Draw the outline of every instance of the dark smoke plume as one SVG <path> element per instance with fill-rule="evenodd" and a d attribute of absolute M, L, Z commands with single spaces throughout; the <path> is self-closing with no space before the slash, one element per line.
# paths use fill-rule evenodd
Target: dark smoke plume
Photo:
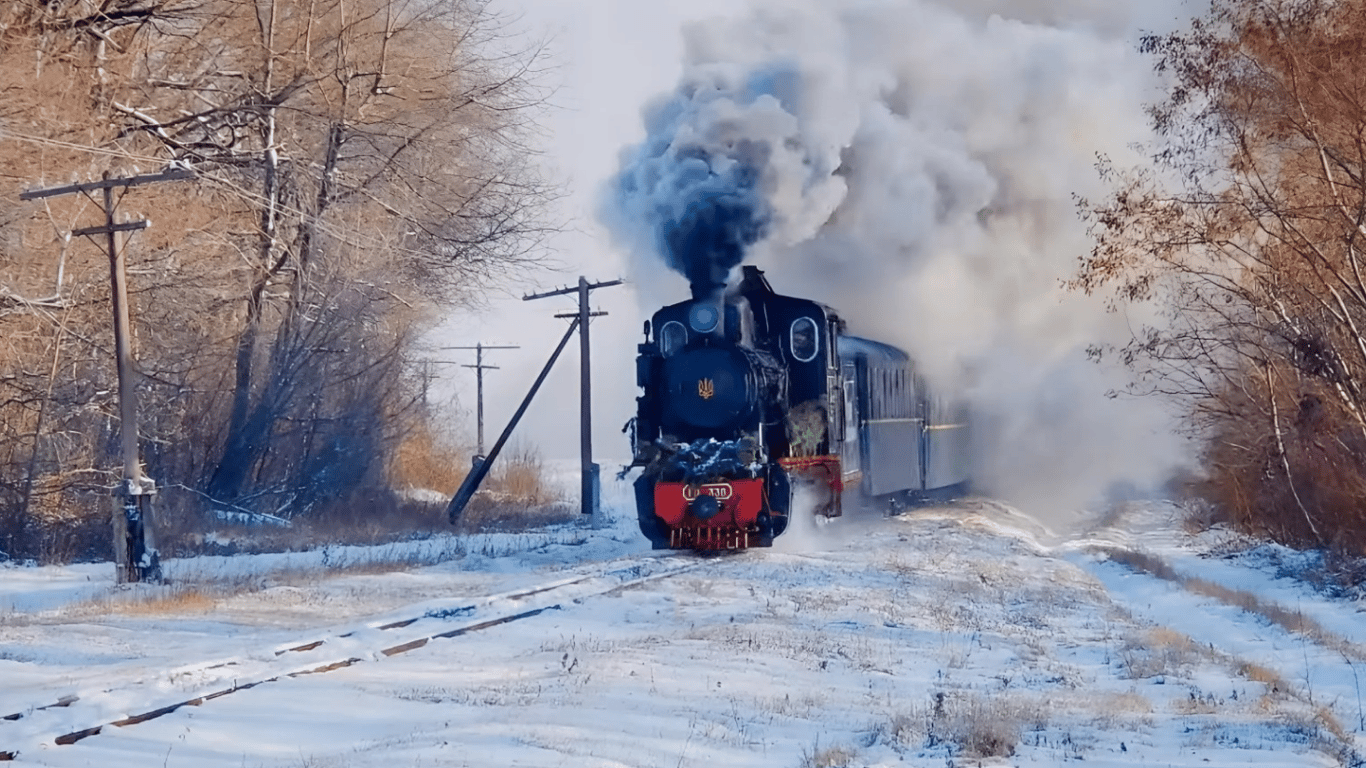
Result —
<path fill-rule="evenodd" d="M 796 84 L 795 76 L 774 66 L 747 73 L 740 69 L 719 65 L 698 67 L 672 94 L 645 111 L 648 138 L 641 146 L 623 156 L 622 167 L 611 186 L 604 216 L 632 250 L 657 254 L 667 265 L 687 277 L 694 297 L 707 297 L 724 287 L 731 270 L 744 260 L 748 248 L 772 234 L 774 220 L 773 194 L 782 187 L 781 169 L 793 165 L 791 156 L 803 154 L 797 121 L 784 102 L 783 92 Z"/>
<path fill-rule="evenodd" d="M 688 277 L 692 296 L 696 299 L 708 298 L 724 288 L 730 271 L 744 260 L 745 249 L 762 238 L 767 230 L 767 218 L 755 204 L 757 200 L 733 193 L 699 193 L 695 201 L 688 204 L 681 221 L 664 223 L 664 242 L 670 266 Z"/>

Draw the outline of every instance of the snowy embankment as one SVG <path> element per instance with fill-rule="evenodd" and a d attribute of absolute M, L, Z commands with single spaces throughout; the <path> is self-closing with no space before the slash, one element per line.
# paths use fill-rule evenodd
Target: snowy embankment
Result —
<path fill-rule="evenodd" d="M 1155 506 L 1140 509 L 1100 530 L 1062 539 L 998 503 L 970 501 L 887 519 L 844 520 L 818 531 L 790 531 L 773 550 L 704 558 L 688 573 L 567 601 L 529 618 L 387 656 L 373 628 L 383 620 L 483 596 L 534 587 L 648 558 L 626 509 L 618 507 L 606 526 L 573 528 L 502 548 L 462 546 L 447 563 L 397 572 L 328 577 L 324 563 L 290 565 L 291 580 L 235 595 L 156 603 L 112 599 L 103 569 L 0 569 L 0 713 L 24 716 L 0 723 L 0 752 L 18 752 L 16 765 L 222 766 L 847 766 L 1045 765 L 1080 759 L 1097 766 L 1177 765 L 1337 766 L 1355 764 L 1363 717 L 1355 685 L 1355 643 L 1366 637 L 1366 621 L 1350 602 L 1326 598 L 1276 574 L 1264 558 L 1210 559 Z M 206 667 L 268 668 L 282 647 L 349 632 L 345 653 L 368 663 L 256 687 L 126 728 L 111 727 L 68 747 L 55 737 L 206 692 Z M 1118 553 L 1136 548 L 1180 573 L 1256 593 L 1259 604 L 1298 607 L 1330 635 L 1288 631 L 1258 615 L 1123 564 Z M 271 570 L 245 557 L 231 567 L 254 573 Z M 69 706 L 32 710 L 74 695 Z"/>
<path fill-rule="evenodd" d="M 459 559 L 499 558 L 550 548 L 585 544 L 588 540 L 582 531 L 567 528 L 540 533 L 443 536 L 374 546 L 328 545 L 304 551 L 235 556 L 209 556 L 163 560 L 163 574 L 170 585 L 189 585 L 208 590 L 242 591 L 248 588 L 269 587 L 272 583 L 314 579 L 327 573 L 430 564 Z M 115 586 L 112 566 L 103 562 L 39 568 L 0 565 L 0 615 L 37 613 L 87 602 L 93 607 L 111 607 L 124 602 L 143 602 L 159 590 L 143 587 Z M 172 588 L 159 591 L 172 595 L 179 590 Z"/>

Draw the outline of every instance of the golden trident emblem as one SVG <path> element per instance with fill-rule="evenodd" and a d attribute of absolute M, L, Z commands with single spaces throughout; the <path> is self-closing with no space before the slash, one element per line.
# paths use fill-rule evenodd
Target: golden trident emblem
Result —
<path fill-rule="evenodd" d="M 709 400 L 715 396 L 715 391 L 714 382 L 710 379 L 705 378 L 698 381 L 698 393 L 701 398 L 705 400 Z"/>

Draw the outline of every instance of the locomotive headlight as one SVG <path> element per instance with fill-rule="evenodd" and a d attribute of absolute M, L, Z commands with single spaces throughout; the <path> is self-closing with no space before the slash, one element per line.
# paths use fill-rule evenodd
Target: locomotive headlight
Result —
<path fill-rule="evenodd" d="M 708 303 L 696 303 L 690 308 L 688 317 L 690 327 L 699 334 L 706 334 L 715 331 L 719 325 L 720 317 L 719 309 L 715 305 Z"/>

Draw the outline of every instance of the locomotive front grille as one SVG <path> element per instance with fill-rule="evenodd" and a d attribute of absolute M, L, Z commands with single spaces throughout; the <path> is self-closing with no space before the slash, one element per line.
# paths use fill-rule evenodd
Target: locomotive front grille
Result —
<path fill-rule="evenodd" d="M 670 547 L 682 549 L 713 550 L 731 550 L 748 548 L 757 544 L 755 535 L 734 526 L 699 526 L 699 527 L 670 528 Z"/>

